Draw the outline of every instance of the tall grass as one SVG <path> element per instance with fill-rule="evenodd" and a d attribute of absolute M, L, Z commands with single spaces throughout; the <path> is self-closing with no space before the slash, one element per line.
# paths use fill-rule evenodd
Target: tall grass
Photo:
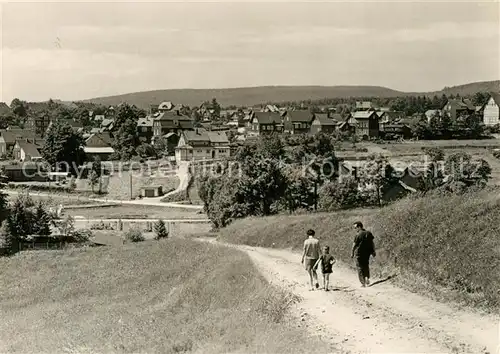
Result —
<path fill-rule="evenodd" d="M 237 221 L 222 231 L 219 237 L 224 241 L 267 247 L 271 246 L 297 249 L 301 249 L 307 228 L 314 228 L 322 243 L 329 244 L 334 255 L 351 265 L 350 252 L 354 235 L 352 223 L 360 219 L 374 234 L 378 254 L 372 270 L 375 276 L 383 277 L 398 273 L 397 281 L 412 290 L 431 293 L 444 300 L 453 299 L 469 305 L 497 311 L 500 307 L 500 204 L 498 200 L 484 192 L 459 196 L 439 197 L 432 195 L 419 199 L 405 199 L 382 209 L 363 209 L 334 213 L 322 213 L 294 216 L 275 216 L 264 218 L 250 218 Z"/>
<path fill-rule="evenodd" d="M 24 252 L 8 259 L 0 259 L 0 306 L 2 313 L 0 324 L 0 352 L 91 353 L 129 352 L 144 353 L 169 353 L 195 351 L 204 353 L 239 352 L 270 352 L 275 353 L 328 351 L 323 343 L 309 338 L 288 324 L 288 308 L 295 299 L 289 294 L 270 286 L 259 273 L 246 255 L 229 248 L 187 240 L 165 240 L 128 245 L 118 248 L 57 251 Z"/>

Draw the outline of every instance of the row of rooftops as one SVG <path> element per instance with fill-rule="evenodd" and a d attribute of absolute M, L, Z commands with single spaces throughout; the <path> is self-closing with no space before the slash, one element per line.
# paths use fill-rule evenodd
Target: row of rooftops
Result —
<path fill-rule="evenodd" d="M 356 111 L 350 114 L 349 118 L 344 117 L 340 114 L 336 113 L 331 114 L 327 113 L 312 113 L 306 110 L 296 111 L 286 112 L 286 114 L 279 114 L 272 112 L 254 112 L 251 118 L 256 118 L 260 124 L 281 124 L 285 117 L 289 117 L 291 122 L 296 123 L 309 123 L 316 119 L 323 125 L 335 125 L 344 121 L 350 118 L 359 119 L 368 119 L 374 115 L 383 122 L 399 120 L 406 118 L 403 112 L 371 111 Z"/>
<path fill-rule="evenodd" d="M 333 125 L 346 120 L 340 114 L 336 113 L 323 113 L 312 114 L 307 110 L 289 109 L 268 104 L 263 107 L 261 105 L 260 111 L 248 108 L 241 113 L 236 119 L 249 122 L 255 117 L 260 124 L 282 124 L 285 116 L 289 116 L 292 123 L 310 122 L 315 118 L 319 120 L 322 125 Z M 139 119 L 137 123 L 138 127 L 153 127 L 155 120 L 159 121 L 162 127 L 167 128 L 193 129 L 193 119 L 181 113 L 181 110 L 186 107 L 181 104 L 175 104 L 169 101 L 165 101 L 157 105 L 153 105 L 152 108 L 153 113 Z M 395 112 L 391 111 L 386 107 L 378 107 L 370 101 L 357 101 L 355 105 L 355 110 L 351 113 L 351 117 L 355 119 L 368 119 L 374 111 L 380 117 L 384 117 L 382 121 L 384 123 L 391 121 L 405 119 L 403 112 Z M 424 113 L 427 119 L 436 114 L 440 115 L 442 110 L 460 110 L 480 111 L 484 106 L 478 107 L 474 107 L 469 99 L 449 99 L 446 105 L 440 110 L 429 110 Z M 103 115 L 96 115 L 93 119 L 100 122 L 100 128 L 91 128 L 91 133 L 100 133 L 106 131 L 112 130 L 114 123 L 114 118 L 107 118 Z M 500 107 L 500 93 L 492 93 L 489 94 L 494 100 Z M 76 129 L 82 129 L 81 124 L 76 121 L 67 121 Z M 6 133 L 4 138 L 8 141 L 14 141 L 13 133 Z M 238 113 L 241 110 L 227 110 L 226 112 Z"/>

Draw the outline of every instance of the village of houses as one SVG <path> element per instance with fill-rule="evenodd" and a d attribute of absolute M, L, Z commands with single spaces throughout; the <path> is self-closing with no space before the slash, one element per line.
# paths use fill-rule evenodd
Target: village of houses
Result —
<path fill-rule="evenodd" d="M 341 114 L 331 107 L 320 107 L 320 113 L 313 113 L 307 109 L 290 109 L 273 105 L 267 105 L 235 110 L 221 110 L 219 116 L 215 116 L 215 110 L 202 106 L 197 110 L 201 119 L 197 121 L 185 114 L 184 106 L 167 101 L 151 106 L 148 113 L 137 121 L 137 135 L 142 142 L 150 144 L 161 138 L 168 143 L 163 156 L 175 165 L 187 161 L 214 161 L 230 157 L 240 145 L 261 135 L 276 133 L 293 134 L 315 134 L 319 132 L 330 134 L 342 132 L 349 133 L 363 141 L 382 139 L 390 135 L 401 141 L 413 139 L 410 124 L 415 118 L 425 118 L 428 122 L 433 117 L 440 117 L 447 115 L 453 120 L 462 113 L 474 114 L 482 119 L 482 123 L 489 128 L 500 124 L 500 93 L 490 93 L 487 103 L 482 106 L 473 106 L 470 100 L 457 98 L 448 100 L 441 110 L 427 110 L 424 117 L 414 116 L 408 117 L 402 112 L 392 111 L 386 107 L 379 107 L 368 101 L 357 101 L 348 114 Z M 43 160 L 40 151 L 46 131 L 53 122 L 45 116 L 29 118 L 22 129 L 16 126 L 10 126 L 0 131 L 0 156 L 10 156 L 2 162 L 3 177 L 6 181 L 23 183 L 35 181 L 46 182 L 53 180 L 65 182 L 67 174 L 51 171 L 44 177 L 35 174 L 37 164 Z M 108 107 L 106 114 L 97 115 L 89 114 L 97 127 L 85 132 L 81 124 L 75 120 L 68 119 L 66 123 L 76 131 L 82 133 L 86 143 L 84 149 L 87 161 L 91 161 L 98 156 L 103 161 L 108 161 L 114 152 L 112 135 L 115 119 L 115 107 Z M 343 167 L 350 166 L 347 160 Z M 34 173 L 25 173 L 31 169 Z M 3 103 L 4 109 L 9 107 Z"/>

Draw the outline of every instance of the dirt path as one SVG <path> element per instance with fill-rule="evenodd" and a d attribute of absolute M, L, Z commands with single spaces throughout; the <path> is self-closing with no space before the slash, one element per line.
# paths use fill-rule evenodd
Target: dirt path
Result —
<path fill-rule="evenodd" d="M 300 262 L 301 255 L 287 250 L 267 249 L 244 246 L 234 246 L 247 252 L 269 281 L 282 287 L 300 296 L 302 300 L 294 310 L 301 319 L 300 325 L 332 342 L 339 348 L 357 353 L 484 353 L 496 354 L 500 352 L 500 318 L 493 316 L 489 316 L 458 309 L 403 290 L 392 285 L 390 280 L 365 288 L 360 287 L 355 273 L 343 265 L 336 264 L 330 279 L 330 285 L 335 291 L 308 291 L 308 276 Z"/>

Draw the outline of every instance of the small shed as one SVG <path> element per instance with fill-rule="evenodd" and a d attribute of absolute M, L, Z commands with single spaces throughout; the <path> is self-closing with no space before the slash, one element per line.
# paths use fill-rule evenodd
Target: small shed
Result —
<path fill-rule="evenodd" d="M 163 195 L 162 185 L 152 185 L 150 186 L 145 186 L 141 187 L 141 196 L 144 197 L 158 197 Z"/>

